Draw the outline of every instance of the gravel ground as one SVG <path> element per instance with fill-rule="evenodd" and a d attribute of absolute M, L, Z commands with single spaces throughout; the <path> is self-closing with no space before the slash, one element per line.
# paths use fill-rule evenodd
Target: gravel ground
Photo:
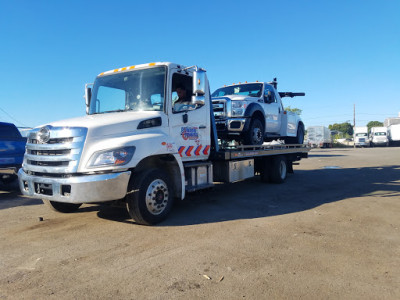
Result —
<path fill-rule="evenodd" d="M 184 202 L 174 208 L 168 220 L 157 226 L 140 226 L 133 223 L 123 208 L 105 206 L 85 205 L 75 214 L 62 214 L 51 211 L 40 200 L 24 198 L 19 193 L 16 186 L 0 187 L 0 299 L 247 299 L 400 299 L 400 148 L 388 148 L 336 149 L 315 149 L 295 169 L 295 174 L 290 174 L 285 183 L 280 185 L 262 183 L 256 178 L 235 184 L 219 185 L 212 190 L 190 195 Z"/>

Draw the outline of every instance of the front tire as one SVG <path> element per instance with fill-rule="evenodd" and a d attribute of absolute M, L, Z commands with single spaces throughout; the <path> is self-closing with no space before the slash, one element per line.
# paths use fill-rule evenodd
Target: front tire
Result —
<path fill-rule="evenodd" d="M 154 168 L 132 175 L 132 176 L 128 186 L 128 192 L 126 198 L 127 208 L 130 215 L 135 222 L 142 225 L 151 225 L 156 224 L 166 219 L 171 209 L 173 202 L 173 187 L 169 178 L 163 170 Z"/>
<path fill-rule="evenodd" d="M 51 208 L 52 210 L 63 213 L 72 213 L 77 211 L 82 204 L 68 203 L 57 202 L 44 199 L 42 199 L 43 203 L 47 206 Z"/>
<path fill-rule="evenodd" d="M 244 133 L 243 142 L 244 145 L 262 145 L 264 141 L 264 136 L 265 130 L 264 126 L 260 120 L 256 118 L 251 120 L 250 125 L 248 131 Z"/>

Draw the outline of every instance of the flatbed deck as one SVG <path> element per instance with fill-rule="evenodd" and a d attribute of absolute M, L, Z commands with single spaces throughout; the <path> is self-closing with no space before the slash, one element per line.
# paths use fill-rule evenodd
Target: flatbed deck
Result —
<path fill-rule="evenodd" d="M 237 159 L 252 158 L 265 156 L 269 156 L 287 154 L 298 154 L 299 159 L 308 157 L 308 153 L 312 148 L 304 145 L 294 144 L 283 144 L 279 145 L 263 145 L 257 146 L 253 145 L 245 146 L 230 146 L 222 148 L 221 146 L 214 156 L 214 160 L 219 160 L 228 161 Z"/>

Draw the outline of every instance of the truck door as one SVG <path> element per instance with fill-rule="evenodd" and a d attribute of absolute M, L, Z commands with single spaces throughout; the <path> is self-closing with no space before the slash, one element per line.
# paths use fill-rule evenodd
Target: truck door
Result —
<path fill-rule="evenodd" d="M 264 92 L 264 105 L 263 105 L 265 113 L 266 121 L 266 132 L 271 133 L 279 133 L 281 126 L 281 120 L 282 106 L 280 101 L 278 101 L 275 91 L 272 86 L 265 85 Z"/>
<path fill-rule="evenodd" d="M 210 104 L 208 99 L 203 106 L 189 104 L 192 94 L 192 78 L 191 74 L 182 74 L 177 72 L 172 75 L 172 81 L 170 84 L 170 105 L 168 105 L 168 111 L 170 123 L 171 136 L 174 138 L 179 154 L 182 158 L 182 161 L 204 160 L 208 158 L 210 151 Z"/>

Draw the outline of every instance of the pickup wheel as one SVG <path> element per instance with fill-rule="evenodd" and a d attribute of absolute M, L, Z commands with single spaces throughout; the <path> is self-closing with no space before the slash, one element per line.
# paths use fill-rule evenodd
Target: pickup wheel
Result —
<path fill-rule="evenodd" d="M 287 164 L 285 156 L 277 155 L 279 156 L 274 156 L 272 160 L 270 172 L 270 181 L 273 183 L 277 183 L 279 184 L 284 182 L 286 178 L 287 174 Z"/>
<path fill-rule="evenodd" d="M 19 176 L 13 175 L 5 175 L 0 179 L 3 184 L 6 185 L 13 183 L 18 177 Z"/>
<path fill-rule="evenodd" d="M 77 211 L 82 204 L 68 203 L 57 202 L 44 199 L 42 199 L 43 203 L 47 206 L 51 208 L 52 210 L 63 213 L 72 213 Z"/>
<path fill-rule="evenodd" d="M 294 140 L 295 143 L 298 144 L 303 144 L 304 142 L 304 127 L 302 125 L 298 125 L 297 134 Z"/>
<path fill-rule="evenodd" d="M 259 145 L 263 144 L 264 140 L 264 135 L 265 131 L 264 127 L 262 123 L 259 119 L 255 118 L 251 120 L 251 122 L 248 131 L 244 133 L 243 140 L 243 144 L 246 145 Z"/>
<path fill-rule="evenodd" d="M 127 208 L 130 215 L 135 222 L 142 225 L 149 225 L 156 224 L 166 219 L 171 209 L 173 202 L 173 188 L 170 179 L 163 170 L 154 168 L 133 175 L 128 186 L 128 192 L 126 198 Z"/>

